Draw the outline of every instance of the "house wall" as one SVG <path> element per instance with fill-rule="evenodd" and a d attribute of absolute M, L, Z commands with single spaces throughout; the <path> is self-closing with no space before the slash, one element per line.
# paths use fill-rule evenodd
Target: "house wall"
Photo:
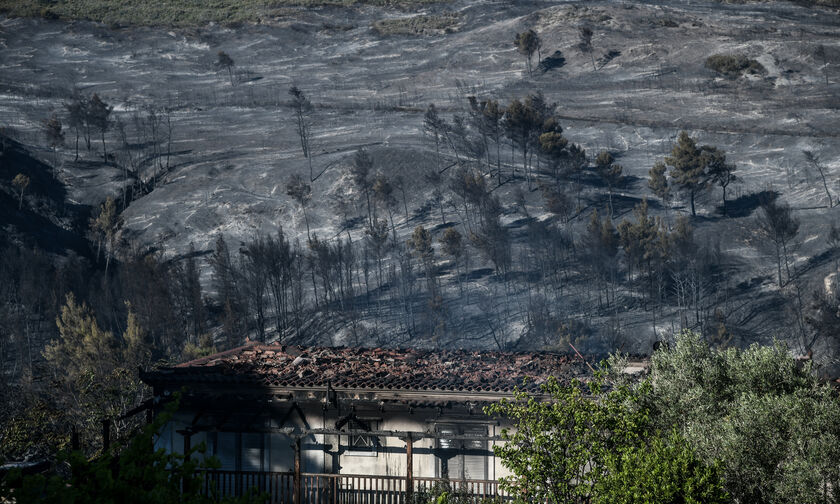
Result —
<path fill-rule="evenodd" d="M 480 433 L 490 436 L 498 436 L 503 426 L 482 414 L 472 414 L 459 407 L 409 409 L 400 405 L 392 405 L 386 408 L 345 403 L 340 407 L 324 408 L 322 402 L 300 403 L 300 411 L 286 410 L 259 420 L 263 428 L 295 427 L 298 431 L 310 429 L 335 429 L 337 421 L 347 416 L 350 411 L 372 430 L 387 431 L 432 432 L 450 429 L 446 432 Z M 373 447 L 360 449 L 347 435 L 325 435 L 317 434 L 302 439 L 303 472 L 402 476 L 406 474 L 406 442 L 398 437 L 384 436 L 376 438 Z M 207 443 L 207 453 L 220 459 L 224 470 L 291 472 L 294 464 L 293 438 L 282 433 L 248 433 L 249 427 L 225 432 L 199 432 L 191 436 L 191 446 Z M 482 441 L 482 446 L 464 454 L 458 451 L 463 441 L 450 441 L 454 449 L 444 452 L 439 451 L 448 443 L 434 438 L 414 440 L 413 473 L 415 477 L 443 477 L 447 468 L 451 479 L 464 475 L 469 479 L 497 479 L 508 474 L 492 451 L 496 441 Z M 195 412 L 187 410 L 177 413 L 163 430 L 155 445 L 177 453 L 183 452 L 183 436 L 176 431 L 186 428 L 196 417 Z M 350 421 L 344 428 L 361 429 L 360 425 Z M 444 465 L 442 455 L 456 455 Z M 483 461 L 476 455 L 476 451 L 484 451 Z"/>
<path fill-rule="evenodd" d="M 468 432 L 474 430 L 489 436 L 499 435 L 501 427 L 494 421 L 481 414 L 469 415 L 465 412 L 446 410 L 440 412 L 435 408 L 416 410 L 412 412 L 356 412 L 359 418 L 381 418 L 374 430 L 384 430 L 418 432 L 434 432 L 441 426 L 454 427 L 462 431 L 466 428 Z M 339 456 L 340 472 L 348 474 L 363 474 L 405 476 L 407 459 L 405 451 L 406 441 L 396 437 L 379 437 L 376 453 L 362 453 L 348 449 L 348 439 L 342 435 L 340 452 Z M 413 475 L 419 477 L 442 477 L 441 458 L 434 453 L 441 445 L 440 440 L 433 438 L 424 438 L 413 442 Z M 481 474 L 467 474 L 468 479 L 496 479 L 507 474 L 500 461 L 492 452 L 495 441 L 482 441 L 486 460 Z M 450 474 L 451 479 L 456 479 L 456 475 Z"/>

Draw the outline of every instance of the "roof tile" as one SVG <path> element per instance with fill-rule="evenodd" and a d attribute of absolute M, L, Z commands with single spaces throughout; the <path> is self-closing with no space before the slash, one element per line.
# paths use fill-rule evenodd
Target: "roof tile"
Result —
<path fill-rule="evenodd" d="M 570 355 L 546 352 L 521 353 L 459 350 L 435 350 L 329 347 L 307 347 L 250 343 L 241 347 L 145 374 L 145 379 L 151 383 L 188 382 L 230 382 L 282 387 L 323 387 L 329 385 L 339 388 L 510 392 L 528 378 L 526 389 L 534 390 L 551 375 L 563 380 L 587 374 L 584 360 Z"/>

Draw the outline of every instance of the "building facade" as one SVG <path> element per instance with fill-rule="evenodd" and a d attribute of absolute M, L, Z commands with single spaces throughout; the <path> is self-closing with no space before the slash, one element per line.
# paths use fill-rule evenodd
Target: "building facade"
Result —
<path fill-rule="evenodd" d="M 485 415 L 484 406 L 504 398 L 511 398 L 517 386 L 539 394 L 539 385 L 552 375 L 564 379 L 587 374 L 583 360 L 555 353 L 521 353 L 305 347 L 251 344 L 172 367 L 142 373 L 143 380 L 153 387 L 158 405 L 179 393 L 179 409 L 158 437 L 158 446 L 179 454 L 201 442 L 221 463 L 220 474 L 274 474 L 293 479 L 296 474 L 315 479 L 312 484 L 322 489 L 329 478 L 336 489 L 350 481 L 354 488 L 372 486 L 371 493 L 391 485 L 403 494 L 444 481 L 473 485 L 480 492 L 497 492 L 496 481 L 507 473 L 493 452 L 506 421 Z M 258 486 L 271 487 L 264 477 Z"/>

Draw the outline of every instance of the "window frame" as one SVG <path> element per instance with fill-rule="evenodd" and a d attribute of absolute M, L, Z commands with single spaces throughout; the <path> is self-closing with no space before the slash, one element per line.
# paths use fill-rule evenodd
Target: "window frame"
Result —
<path fill-rule="evenodd" d="M 340 442 L 344 448 L 344 455 L 352 456 L 371 457 L 378 457 L 381 445 L 381 442 L 378 436 L 367 434 L 353 433 L 351 434 L 344 434 L 340 435 Z M 379 429 L 379 419 L 359 419 L 366 421 L 373 432 Z M 359 447 L 353 440 L 361 440 L 364 439 L 369 439 L 369 447 Z M 350 427 L 357 427 L 358 431 L 358 425 L 353 425 L 355 422 L 351 420 Z"/>
<path fill-rule="evenodd" d="M 483 448 L 478 449 L 489 453 L 481 456 L 483 460 L 483 475 L 479 478 L 462 478 L 465 474 L 460 474 L 455 477 L 449 473 L 448 466 L 444 477 L 444 460 L 439 453 L 435 455 L 436 461 L 436 475 L 440 478 L 446 477 L 450 480 L 459 481 L 464 479 L 469 480 L 487 480 L 494 455 L 493 456 L 487 439 L 480 439 Z M 444 422 L 435 423 L 434 431 L 440 436 L 444 428 L 453 432 L 453 436 L 460 436 L 469 435 L 470 431 L 474 432 L 479 431 L 483 432 L 482 436 L 487 436 L 488 424 L 482 423 Z M 464 457 L 469 456 L 464 453 L 467 449 L 465 445 L 467 440 L 459 439 L 452 442 L 455 448 L 445 448 L 441 446 L 447 441 L 453 441 L 438 436 L 435 443 L 436 451 L 455 452 L 455 455 L 446 459 L 447 465 L 452 459 L 460 458 L 460 465 L 463 471 L 466 465 Z"/>

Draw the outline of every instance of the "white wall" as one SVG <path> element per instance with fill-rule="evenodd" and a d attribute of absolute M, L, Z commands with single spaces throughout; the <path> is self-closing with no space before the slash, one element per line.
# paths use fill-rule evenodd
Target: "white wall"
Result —
<path fill-rule="evenodd" d="M 311 473 L 337 472 L 347 474 L 404 476 L 406 471 L 405 441 L 397 437 L 379 437 L 376 452 L 360 452 L 348 447 L 349 437 L 333 435 L 310 435 L 302 440 L 303 471 Z M 199 432 L 191 436 L 191 446 L 205 441 L 209 447 L 207 453 L 220 459 L 224 470 L 292 472 L 294 465 L 293 437 L 278 433 L 245 433 L 232 431 L 212 433 Z M 410 412 L 406 409 L 388 410 L 356 410 L 355 415 L 376 430 L 387 431 L 434 432 L 442 425 L 456 426 L 460 429 L 480 427 L 490 436 L 499 435 L 501 427 L 482 414 L 471 415 L 457 409 L 419 408 Z M 337 421 L 349 412 L 349 408 L 324 410 L 319 402 L 301 406 L 305 418 L 295 411 L 288 415 L 283 425 L 278 425 L 282 415 L 274 414 L 266 428 L 294 427 L 298 429 L 334 429 Z M 432 453 L 439 443 L 434 437 L 414 440 L 413 473 L 415 477 L 440 477 L 441 461 Z M 165 427 L 156 441 L 156 447 L 179 453 L 183 451 L 183 437 L 175 431 L 186 428 L 194 417 L 194 412 L 179 412 Z M 490 453 L 486 463 L 486 478 L 493 480 L 508 474 L 498 459 Z M 494 442 L 487 441 L 485 446 L 491 453 Z M 359 428 L 355 423 L 344 427 Z"/>

